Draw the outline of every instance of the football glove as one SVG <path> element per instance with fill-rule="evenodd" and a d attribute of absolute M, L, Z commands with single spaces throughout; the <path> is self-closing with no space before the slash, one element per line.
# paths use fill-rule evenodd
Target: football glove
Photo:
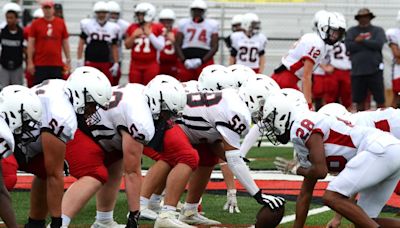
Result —
<path fill-rule="evenodd" d="M 231 189 L 227 191 L 227 201 L 224 206 L 223 208 L 224 210 L 228 210 L 229 213 L 240 213 L 240 210 L 238 206 L 236 194 L 236 189 Z"/>
<path fill-rule="evenodd" d="M 269 207 L 272 210 L 282 207 L 285 203 L 285 199 L 281 197 L 277 196 L 267 195 L 262 193 L 261 188 L 253 197 L 258 203 Z"/>
<path fill-rule="evenodd" d="M 119 63 L 116 62 L 116 64 L 115 62 L 109 70 L 113 77 L 117 77 L 119 68 Z"/>
<path fill-rule="evenodd" d="M 300 164 L 297 160 L 288 160 L 284 158 L 280 157 L 276 157 L 274 163 L 277 169 L 285 174 L 292 174 L 297 175 L 297 169 L 299 168 Z"/>

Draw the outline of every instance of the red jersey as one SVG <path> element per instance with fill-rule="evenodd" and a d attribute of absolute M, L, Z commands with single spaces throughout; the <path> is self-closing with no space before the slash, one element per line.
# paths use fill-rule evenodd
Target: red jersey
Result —
<path fill-rule="evenodd" d="M 24 40 L 28 40 L 31 27 L 31 25 L 27 25 L 25 28 L 24 26 L 23 33 Z"/>
<path fill-rule="evenodd" d="M 143 35 L 140 37 L 135 39 L 134 44 L 132 48 L 131 55 L 131 61 L 136 61 L 148 63 L 152 63 L 156 61 L 157 61 L 157 51 L 155 47 L 151 44 L 150 40 L 147 36 Z M 163 25 L 159 23 L 152 23 L 151 25 L 152 33 L 157 37 L 163 34 Z M 129 26 L 126 33 L 128 38 L 136 29 L 140 28 L 140 24 L 134 23 Z"/>
<path fill-rule="evenodd" d="M 33 61 L 36 66 L 63 66 L 62 57 L 62 44 L 63 40 L 68 38 L 68 34 L 66 26 L 63 19 L 56 17 L 51 21 L 47 21 L 46 19 L 42 18 L 37 19 L 32 22 L 29 34 L 29 37 L 35 38 L 35 49 Z"/>
<path fill-rule="evenodd" d="M 178 58 L 175 51 L 174 44 L 171 40 L 169 40 L 167 35 L 165 35 L 165 45 L 164 49 L 160 52 L 160 63 L 168 64 L 175 63 L 177 62 Z M 177 28 L 173 28 L 171 32 L 176 36 L 177 30 Z"/>

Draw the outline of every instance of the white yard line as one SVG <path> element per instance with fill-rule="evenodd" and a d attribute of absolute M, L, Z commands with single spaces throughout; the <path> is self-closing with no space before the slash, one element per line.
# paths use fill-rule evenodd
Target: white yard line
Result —
<path fill-rule="evenodd" d="M 322 207 L 309 210 L 308 215 L 309 216 L 310 216 L 322 213 L 330 210 L 330 208 L 326 206 L 324 206 Z M 291 215 L 284 216 L 280 224 L 283 224 L 288 223 L 294 221 L 295 221 L 295 214 Z"/>

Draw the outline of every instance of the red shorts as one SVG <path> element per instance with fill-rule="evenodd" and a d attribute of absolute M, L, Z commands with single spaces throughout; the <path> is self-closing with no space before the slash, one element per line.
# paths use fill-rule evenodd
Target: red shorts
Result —
<path fill-rule="evenodd" d="M 32 74 L 30 74 L 26 69 L 25 71 L 25 76 L 27 83 L 27 87 L 30 88 L 34 86 L 34 78 Z"/>
<path fill-rule="evenodd" d="M 94 62 L 86 61 L 85 64 L 85 66 L 90 66 L 95 68 L 99 70 L 105 74 L 109 80 L 110 82 L 113 86 L 117 84 L 114 84 L 114 80 L 115 80 L 110 71 L 111 66 L 112 68 L 113 63 L 109 62 Z"/>
<path fill-rule="evenodd" d="M 44 154 L 42 153 L 37 154 L 37 155 L 32 158 L 27 162 L 26 163 L 25 156 L 25 155 L 20 152 L 15 152 L 14 155 L 17 160 L 18 164 L 18 170 L 33 174 L 41 179 L 45 179 L 47 178 L 47 174 L 44 162 Z"/>
<path fill-rule="evenodd" d="M 172 76 L 176 78 L 178 73 L 177 74 L 178 70 L 177 67 L 177 62 L 173 62 L 171 63 L 160 63 L 160 74 L 164 74 Z"/>
<path fill-rule="evenodd" d="M 351 81 L 350 70 L 345 70 L 335 69 L 331 75 L 333 80 L 329 82 L 331 84 L 326 84 L 333 90 L 332 95 L 327 94 L 329 95 L 325 99 L 327 103 L 337 102 L 338 101 L 344 106 L 347 108 L 351 107 L 352 103 L 351 90 Z"/>
<path fill-rule="evenodd" d="M 4 184 L 6 187 L 8 191 L 12 190 L 16 184 L 17 180 L 17 173 L 18 165 L 16 160 L 14 156 L 12 155 L 8 157 L 1 160 L 2 173 Z"/>
<path fill-rule="evenodd" d="M 122 152 L 105 153 L 103 149 L 91 138 L 78 129 L 76 132 L 73 140 L 67 143 L 66 158 L 69 166 L 69 170 L 71 175 L 78 179 L 85 176 L 89 176 L 94 178 L 98 180 L 104 184 L 108 179 L 108 172 L 107 167 L 114 163 L 122 158 Z"/>
<path fill-rule="evenodd" d="M 392 82 L 392 89 L 395 94 L 396 94 L 400 93 L 400 78 L 396 78 L 398 79 L 393 79 Z"/>
<path fill-rule="evenodd" d="M 188 138 L 184 132 L 179 125 L 175 124 L 172 128 L 167 130 L 165 133 L 163 141 L 164 141 L 164 148 L 162 152 L 157 152 L 149 147 L 145 147 L 143 153 L 154 160 L 160 160 L 164 161 L 173 167 L 180 163 L 186 164 L 194 170 L 197 169 L 199 161 L 199 156 L 196 150 L 192 146 Z"/>
<path fill-rule="evenodd" d="M 212 149 L 210 144 L 202 143 L 204 144 L 200 144 L 194 145 L 194 147 L 198 152 L 200 158 L 199 165 L 199 166 L 212 167 L 219 163 L 219 157 L 212 152 Z"/>
<path fill-rule="evenodd" d="M 312 95 L 314 99 L 320 99 L 324 97 L 325 91 L 325 86 L 326 76 L 324 75 L 313 74 L 312 89 Z"/>
<path fill-rule="evenodd" d="M 151 81 L 154 77 L 158 75 L 160 70 L 159 64 L 156 62 L 151 63 L 147 63 L 146 65 L 136 63 L 131 61 L 130 65 L 129 80 L 130 83 L 137 83 L 145 85 L 147 85 L 149 81 Z"/>
<path fill-rule="evenodd" d="M 275 73 L 271 76 L 277 83 L 281 88 L 294 88 L 292 89 L 300 90 L 297 84 L 300 79 L 297 76 L 291 72 L 287 70 L 284 70 L 284 71 L 277 73 Z"/>
<path fill-rule="evenodd" d="M 177 65 L 178 71 L 177 79 L 181 81 L 182 82 L 186 82 L 192 80 L 198 80 L 198 78 L 203 69 L 204 68 L 209 65 L 210 65 L 214 64 L 214 60 L 212 59 L 207 62 L 202 64 L 201 66 L 196 69 L 190 69 L 192 70 L 187 69 L 181 61 L 178 61 Z"/>

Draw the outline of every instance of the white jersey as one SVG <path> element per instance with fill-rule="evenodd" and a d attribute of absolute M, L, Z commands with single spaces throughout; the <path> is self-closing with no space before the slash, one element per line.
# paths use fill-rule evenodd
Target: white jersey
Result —
<path fill-rule="evenodd" d="M 308 59 L 314 62 L 314 70 L 318 66 L 321 61 L 326 55 L 326 46 L 323 40 L 319 36 L 318 34 L 314 33 L 307 33 L 300 38 L 289 51 L 287 55 L 282 58 L 282 63 L 286 68 L 297 76 L 301 79 L 303 76 L 303 60 Z"/>
<path fill-rule="evenodd" d="M 102 26 L 93 18 L 88 18 L 81 20 L 80 24 L 82 33 L 83 35 L 84 33 L 85 40 L 87 44 L 91 43 L 93 41 L 104 41 L 110 44 L 114 43 L 115 44 L 120 37 L 120 28 L 116 23 L 108 21 Z"/>
<path fill-rule="evenodd" d="M 182 45 L 182 49 L 191 48 L 198 48 L 208 50 L 210 50 L 211 46 L 211 36 L 214 34 L 218 34 L 219 28 L 219 23 L 215 20 L 206 18 L 200 23 L 195 23 L 190 17 L 185 19 L 181 19 L 178 23 L 178 31 L 184 34 L 183 42 Z"/>
<path fill-rule="evenodd" d="M 389 45 L 391 44 L 395 44 L 396 45 L 400 48 L 400 28 L 391 28 L 386 31 L 386 34 Z M 393 58 L 393 62 L 392 67 L 393 65 L 392 75 L 393 79 L 397 79 L 400 78 L 400 64 L 396 64 L 395 58 Z"/>
<path fill-rule="evenodd" d="M 42 146 L 40 134 L 42 132 L 49 132 L 65 143 L 73 139 L 75 132 L 77 129 L 77 118 L 73 106 L 64 90 L 65 85 L 65 81 L 60 79 L 49 79 L 51 80 L 46 80 L 32 88 L 38 95 L 41 101 L 43 110 L 42 112 L 41 129 L 32 130 L 32 134 L 36 137 L 38 137 L 36 141 L 28 144 L 28 150 L 25 152 L 27 157 L 32 157 L 42 152 Z"/>
<path fill-rule="evenodd" d="M 122 151 L 122 140 L 120 131 L 124 130 L 130 134 L 136 141 L 146 144 L 152 139 L 155 131 L 151 112 L 144 95 L 142 93 L 144 86 L 137 84 L 129 84 L 122 86 L 113 86 L 113 96 L 108 110 L 99 109 L 98 113 L 101 119 L 98 124 L 87 127 L 91 132 L 93 139 L 102 146 L 103 149 L 107 152 Z"/>
<path fill-rule="evenodd" d="M 5 158 L 9 156 L 13 153 L 15 145 L 14 138 L 12 133 L 9 127 L 3 118 L 0 118 L 0 159 L 3 158 Z"/>
<path fill-rule="evenodd" d="M 368 151 L 375 154 L 380 154 L 384 153 L 387 146 L 400 143 L 400 141 L 390 134 L 373 128 L 358 126 L 353 127 L 345 123 L 345 122 L 323 114 L 313 112 L 309 111 L 306 115 L 299 116 L 295 120 L 290 132 L 291 140 L 293 143 L 301 166 L 308 168 L 311 164 L 309 161 L 309 152 L 306 143 L 312 133 L 321 133 L 323 136 L 324 147 L 328 170 L 336 173 L 343 170 L 347 162 L 353 158 L 359 152 L 364 151 Z"/>
<path fill-rule="evenodd" d="M 183 111 L 183 115 L 182 120 L 178 121 L 182 127 L 192 144 L 207 143 L 212 143 L 218 140 L 224 139 L 227 143 L 237 148 L 240 148 L 240 137 L 248 132 L 251 120 L 250 114 L 245 104 L 233 89 L 226 89 L 221 91 L 208 93 L 200 93 L 202 92 L 188 94 L 188 99 L 187 104 Z"/>
<path fill-rule="evenodd" d="M 335 69 L 344 70 L 351 70 L 351 60 L 350 62 L 349 54 L 346 49 L 344 42 L 339 42 L 331 46 L 329 46 L 328 50 L 329 62 Z"/>
<path fill-rule="evenodd" d="M 236 64 L 244 65 L 249 67 L 253 69 L 258 69 L 260 64 L 259 62 L 260 56 L 265 54 L 265 49 L 267 42 L 267 37 L 260 33 L 256 34 L 249 38 L 243 31 L 238 31 L 240 32 L 235 32 L 230 36 L 232 48 L 231 49 L 231 56 L 235 57 L 236 61 Z"/>
<path fill-rule="evenodd" d="M 118 36 L 119 56 L 121 62 L 122 60 L 122 47 L 124 42 L 125 36 L 127 29 L 130 25 L 131 24 L 127 21 L 123 19 L 118 19 L 116 22 L 116 23 L 119 27 L 119 38 Z"/>

